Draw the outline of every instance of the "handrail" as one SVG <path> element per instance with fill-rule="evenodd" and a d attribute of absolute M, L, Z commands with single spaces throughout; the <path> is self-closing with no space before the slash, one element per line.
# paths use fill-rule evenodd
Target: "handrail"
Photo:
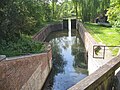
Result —
<path fill-rule="evenodd" d="M 120 66 L 120 55 L 116 56 L 118 57 L 115 57 L 101 67 L 93 73 L 82 80 L 73 86 L 68 89 L 69 90 L 104 90 L 102 89 L 106 90 L 110 90 L 114 87 L 113 83 L 114 85 L 114 78 L 115 70 L 117 70 Z"/>
<path fill-rule="evenodd" d="M 6 56 L 4 55 L 0 55 L 0 61 L 4 61 L 2 60 L 6 59 Z"/>
<path fill-rule="evenodd" d="M 109 47 L 119 47 L 120 49 L 120 46 L 113 46 L 101 45 L 94 45 L 93 48 L 93 58 L 101 58 L 104 59 L 105 57 L 105 55 L 106 49 L 104 48 Z M 104 56 L 100 57 L 99 56 L 97 57 L 95 55 L 98 50 L 99 53 L 99 51 L 103 46 L 103 54 L 102 55 Z M 96 47 L 96 48 L 95 49 L 95 47 Z"/>

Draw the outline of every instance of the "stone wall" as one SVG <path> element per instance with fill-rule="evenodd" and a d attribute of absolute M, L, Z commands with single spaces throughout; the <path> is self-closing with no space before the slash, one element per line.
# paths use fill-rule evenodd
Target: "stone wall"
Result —
<path fill-rule="evenodd" d="M 94 39 L 87 31 L 81 22 L 77 21 L 77 24 L 76 22 L 77 29 L 83 42 L 85 46 L 86 51 L 88 54 L 88 67 L 89 75 L 93 73 L 95 71 L 100 67 L 101 67 L 101 64 L 100 66 L 98 61 L 97 63 L 95 58 L 93 58 L 93 46 L 96 45 L 97 45 L 97 43 Z M 94 67 L 94 68 L 93 69 L 93 67 Z"/>
<path fill-rule="evenodd" d="M 48 49 L 45 53 L 29 55 L 5 59 L 0 62 L 0 90 L 40 90 L 42 87 L 48 75 L 49 74 L 52 67 L 52 53 L 50 45 L 48 45 L 47 49 Z M 50 33 L 53 31 L 62 30 L 62 24 L 52 24 L 50 25 L 45 26 L 47 27 L 42 28 L 42 30 L 33 36 L 33 39 L 36 40 L 44 42 L 44 41 L 49 34 Z"/>
<path fill-rule="evenodd" d="M 41 29 L 40 32 L 36 33 L 33 37 L 34 40 L 43 41 L 41 42 L 45 41 L 45 40 L 50 33 L 54 31 L 62 30 L 63 28 L 62 24 L 61 23 L 59 24 L 50 24 Z"/>
<path fill-rule="evenodd" d="M 0 62 L 0 90 L 39 90 L 41 89 L 43 84 L 44 84 L 45 80 L 47 77 L 51 69 L 52 65 L 52 56 L 51 49 L 50 49 L 45 53 L 38 54 L 23 56 L 13 58 L 9 58 Z"/>
<path fill-rule="evenodd" d="M 92 50 L 93 52 L 93 45 L 96 45 L 97 43 L 93 38 L 87 31 L 83 25 L 82 23 L 77 21 L 77 25 L 76 23 L 77 27 L 77 29 L 82 39 L 85 46 L 87 52 L 92 55 L 93 54 Z"/>

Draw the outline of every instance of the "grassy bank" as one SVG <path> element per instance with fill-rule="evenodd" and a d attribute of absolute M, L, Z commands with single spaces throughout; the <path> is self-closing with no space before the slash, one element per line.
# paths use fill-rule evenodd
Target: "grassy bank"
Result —
<path fill-rule="evenodd" d="M 85 23 L 85 27 L 87 28 L 88 32 L 90 32 L 90 34 L 94 37 L 97 42 L 100 42 L 109 46 L 120 46 L 120 38 L 119 40 L 120 36 L 120 28 L 106 27 L 101 26 L 93 23 Z M 114 55 L 116 55 L 118 51 L 118 48 L 110 48 L 112 51 Z"/>

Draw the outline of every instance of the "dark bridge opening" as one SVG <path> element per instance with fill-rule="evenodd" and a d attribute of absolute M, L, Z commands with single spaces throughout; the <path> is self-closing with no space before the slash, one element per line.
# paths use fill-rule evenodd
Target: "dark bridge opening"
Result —
<path fill-rule="evenodd" d="M 69 19 L 63 19 L 63 29 L 68 29 L 68 24 L 69 26 L 68 20 Z M 71 19 L 71 29 L 76 29 L 76 19 Z"/>
<path fill-rule="evenodd" d="M 71 29 L 76 29 L 76 19 L 71 19 Z"/>
<path fill-rule="evenodd" d="M 63 19 L 63 29 L 68 29 L 68 19 Z"/>

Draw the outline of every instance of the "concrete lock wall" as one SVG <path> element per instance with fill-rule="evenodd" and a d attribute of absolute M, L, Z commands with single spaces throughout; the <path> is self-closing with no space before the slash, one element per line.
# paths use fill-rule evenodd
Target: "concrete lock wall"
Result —
<path fill-rule="evenodd" d="M 81 22 L 77 21 L 76 25 L 77 27 L 78 33 L 79 31 L 80 37 L 81 37 L 83 42 L 85 46 L 86 51 L 88 54 L 88 62 L 89 76 L 91 74 L 98 69 L 101 65 L 97 65 L 99 64 L 95 61 L 97 60 L 93 58 L 93 46 L 97 44 L 98 44 L 94 39 L 87 31 Z M 92 67 L 91 68 L 91 66 L 92 66 Z M 93 69 L 93 67 L 94 67 L 94 68 Z"/>
<path fill-rule="evenodd" d="M 0 90 L 40 90 L 45 81 L 45 80 L 51 69 L 52 65 L 52 56 L 51 49 L 50 49 L 45 53 L 37 54 L 24 56 L 12 58 L 9 58 L 0 62 Z"/>
<path fill-rule="evenodd" d="M 36 33 L 33 37 L 34 40 L 42 41 L 46 41 L 45 40 L 50 33 L 54 31 L 63 30 L 63 26 L 60 22 L 59 24 L 50 24 L 41 29 L 40 32 Z"/>
<path fill-rule="evenodd" d="M 52 67 L 52 52 L 51 47 L 48 43 L 47 51 L 43 52 L 45 53 L 35 54 L 29 55 L 16 57 L 12 58 L 8 58 L 1 61 L 0 62 L 0 90 L 41 90 L 42 87 L 48 75 L 49 74 Z M 34 41 L 35 40 L 44 41 L 49 34 L 50 32 L 58 30 L 62 30 L 62 24 L 52 24 L 47 26 L 41 29 L 43 30 L 39 32 L 33 36 Z"/>
<path fill-rule="evenodd" d="M 91 68 L 93 69 L 93 72 L 88 76 L 84 79 L 79 82 L 67 90 L 112 90 L 113 86 L 114 82 L 113 84 L 114 80 L 115 70 L 120 67 L 120 55 L 118 55 L 118 56 L 112 59 L 108 62 L 102 66 L 100 67 L 94 67 L 94 65 L 93 65 L 90 67 L 88 65 L 88 68 Z M 93 52 L 93 45 L 97 44 L 97 43 L 85 29 L 82 23 L 81 22 L 77 22 L 77 30 L 78 30 L 81 37 L 85 45 L 86 50 L 88 53 L 88 63 L 90 59 L 93 59 L 92 61 L 94 62 L 94 58 L 92 58 Z"/>
<path fill-rule="evenodd" d="M 93 45 L 97 44 L 97 43 L 93 38 L 87 31 L 83 25 L 82 23 L 77 21 L 76 26 L 77 24 L 77 29 L 80 35 L 85 46 L 87 52 L 92 55 L 93 53 Z"/>

